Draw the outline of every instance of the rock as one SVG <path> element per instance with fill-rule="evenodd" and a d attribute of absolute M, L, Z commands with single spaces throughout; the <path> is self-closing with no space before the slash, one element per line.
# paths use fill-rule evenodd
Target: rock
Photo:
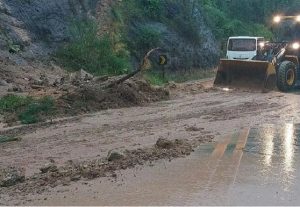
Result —
<path fill-rule="evenodd" d="M 159 138 L 156 143 L 156 147 L 163 149 L 171 149 L 174 145 L 172 141 L 166 139 L 160 138 Z"/>
<path fill-rule="evenodd" d="M 81 179 L 81 175 L 75 175 L 71 177 L 70 180 L 74 182 L 75 181 L 79 181 Z"/>
<path fill-rule="evenodd" d="M 11 86 L 13 87 L 9 87 L 7 91 L 10 92 L 15 92 L 22 93 L 23 91 L 23 89 L 19 86 Z"/>
<path fill-rule="evenodd" d="M 173 81 L 170 81 L 167 86 L 168 88 L 172 89 L 176 89 L 177 88 L 177 84 Z"/>
<path fill-rule="evenodd" d="M 13 186 L 19 183 L 21 183 L 25 181 L 25 172 L 23 170 L 15 168 L 7 168 L 9 169 L 1 170 L 0 173 L 0 187 L 8 187 Z"/>
<path fill-rule="evenodd" d="M 108 161 L 112 162 L 111 161 L 119 160 L 124 158 L 124 154 L 118 151 L 113 150 L 109 152 L 107 157 Z"/>
<path fill-rule="evenodd" d="M 46 174 L 44 173 L 53 172 L 57 172 L 58 171 L 58 167 L 53 163 L 49 163 L 44 166 L 45 167 L 40 168 L 41 173 Z"/>
<path fill-rule="evenodd" d="M 70 74 L 70 81 L 73 85 L 78 86 L 83 82 L 87 82 L 93 80 L 94 76 L 91 74 L 82 69 L 81 70 Z"/>
<path fill-rule="evenodd" d="M 72 24 L 71 19 L 79 19 L 86 16 L 97 8 L 98 0 L 73 0 L 69 1 L 55 0 L 48 1 L 42 0 L 24 0 L 21 5 L 19 0 L 11 0 L 7 1 L 0 1 L 1 16 L 0 27 L 4 27 L 7 31 L 13 42 L 15 42 L 27 45 L 34 41 L 46 40 L 50 42 L 60 42 L 68 40 L 70 31 L 68 29 Z"/>
<path fill-rule="evenodd" d="M 0 86 L 8 86 L 8 83 L 4 80 L 0 80 Z"/>
<path fill-rule="evenodd" d="M 191 132 L 203 131 L 205 129 L 203 128 L 199 128 L 195 126 L 190 126 L 192 127 L 188 127 L 187 126 L 186 131 Z"/>
<path fill-rule="evenodd" d="M 59 87 L 57 86 L 61 85 L 62 81 L 61 80 L 63 79 L 58 80 L 60 79 L 55 79 L 55 80 L 51 85 L 54 87 Z"/>
<path fill-rule="evenodd" d="M 82 69 L 80 70 L 81 80 L 85 81 L 89 81 L 93 80 L 94 76 L 91 74 Z"/>
<path fill-rule="evenodd" d="M 32 85 L 41 86 L 49 86 L 49 81 L 47 77 L 45 76 L 47 75 L 41 74 L 40 78 L 36 80 L 37 79 L 32 79 L 31 82 Z"/>
<path fill-rule="evenodd" d="M 45 86 L 49 86 L 49 81 L 48 77 L 44 74 L 41 74 L 40 79 L 42 85 Z"/>
<path fill-rule="evenodd" d="M 109 76 L 99 76 L 101 77 L 96 77 L 92 80 L 95 82 L 104 82 L 108 80 L 109 78 Z"/>
<path fill-rule="evenodd" d="M 77 88 L 73 85 L 68 84 L 64 84 L 60 86 L 59 89 L 60 91 L 64 91 L 69 92 L 76 89 Z"/>
<path fill-rule="evenodd" d="M 36 85 L 31 85 L 31 88 L 34 89 L 38 90 L 46 88 L 44 87 L 46 86 Z"/>

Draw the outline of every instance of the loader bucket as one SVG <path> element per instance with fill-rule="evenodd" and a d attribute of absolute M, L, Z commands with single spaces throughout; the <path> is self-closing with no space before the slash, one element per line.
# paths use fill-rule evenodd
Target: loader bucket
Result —
<path fill-rule="evenodd" d="M 273 64 L 266 61 L 253 61 L 233 60 L 221 59 L 214 85 L 218 86 L 222 86 L 238 88 L 266 89 L 271 90 L 276 87 L 276 70 Z"/>

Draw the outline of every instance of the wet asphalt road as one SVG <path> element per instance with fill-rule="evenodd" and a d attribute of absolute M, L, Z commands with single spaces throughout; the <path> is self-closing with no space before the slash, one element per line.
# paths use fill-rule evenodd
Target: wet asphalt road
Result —
<path fill-rule="evenodd" d="M 216 143 L 204 145 L 197 149 L 190 157 L 169 162 L 162 160 L 160 164 L 153 166 L 119 172 L 117 182 L 105 181 L 95 182 L 91 185 L 81 186 L 72 186 L 76 191 L 57 194 L 53 197 L 49 196 L 47 201 L 38 202 L 39 205 L 63 205 L 67 203 L 74 205 L 300 205 L 300 165 L 299 154 L 300 124 L 291 124 L 287 123 L 279 126 L 271 125 L 266 125 L 255 128 L 246 128 L 232 135 L 228 136 Z M 90 192 L 102 192 L 92 197 Z"/>

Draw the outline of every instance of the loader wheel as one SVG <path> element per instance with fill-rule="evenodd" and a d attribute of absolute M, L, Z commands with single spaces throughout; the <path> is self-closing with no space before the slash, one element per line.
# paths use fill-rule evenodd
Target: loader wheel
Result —
<path fill-rule="evenodd" d="M 278 89 L 284 92 L 290 91 L 290 90 L 294 88 L 297 78 L 296 70 L 296 66 L 293 62 L 287 61 L 283 61 L 285 62 L 282 62 L 278 70 L 278 81 L 277 86 L 278 84 Z"/>

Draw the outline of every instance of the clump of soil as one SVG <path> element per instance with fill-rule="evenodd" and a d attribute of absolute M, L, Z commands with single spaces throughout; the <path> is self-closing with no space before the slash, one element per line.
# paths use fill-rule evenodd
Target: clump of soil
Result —
<path fill-rule="evenodd" d="M 0 170 L 0 187 L 8 187 L 13 186 L 19 183 L 21 183 L 25 181 L 25 174 L 24 170 L 15 168 L 9 168 Z"/>
<path fill-rule="evenodd" d="M 29 193 L 40 193 L 47 189 L 48 186 L 53 187 L 61 185 L 68 185 L 72 182 L 78 181 L 83 179 L 87 180 L 102 177 L 117 177 L 115 171 L 122 170 L 129 168 L 132 168 L 138 165 L 143 165 L 147 163 L 151 164 L 153 162 L 162 159 L 167 159 L 171 160 L 175 158 L 184 157 L 190 155 L 193 151 L 194 148 L 200 144 L 200 142 L 196 143 L 188 140 L 176 140 L 172 141 L 164 139 L 159 139 L 153 147 L 133 150 L 127 150 L 117 154 L 122 154 L 122 156 L 118 156 L 118 159 L 111 159 L 111 152 L 106 158 L 89 161 L 80 162 L 74 161 L 68 161 L 65 166 L 59 167 L 53 162 L 44 165 L 46 167 L 41 168 L 39 173 L 25 179 L 24 181 L 23 177 L 10 185 L 0 187 L 0 193 L 6 193 L 14 195 L 16 191 L 20 195 L 26 195 Z"/>
<path fill-rule="evenodd" d="M 86 84 L 63 96 L 59 100 L 60 105 L 67 109 L 77 110 L 79 112 L 88 112 L 116 108 L 139 106 L 149 103 L 169 99 L 169 91 L 163 88 L 159 87 L 154 87 L 144 80 L 140 79 L 131 79 L 119 85 L 114 86 L 110 88 L 103 87 L 103 84 L 98 84 L 93 82 Z"/>

